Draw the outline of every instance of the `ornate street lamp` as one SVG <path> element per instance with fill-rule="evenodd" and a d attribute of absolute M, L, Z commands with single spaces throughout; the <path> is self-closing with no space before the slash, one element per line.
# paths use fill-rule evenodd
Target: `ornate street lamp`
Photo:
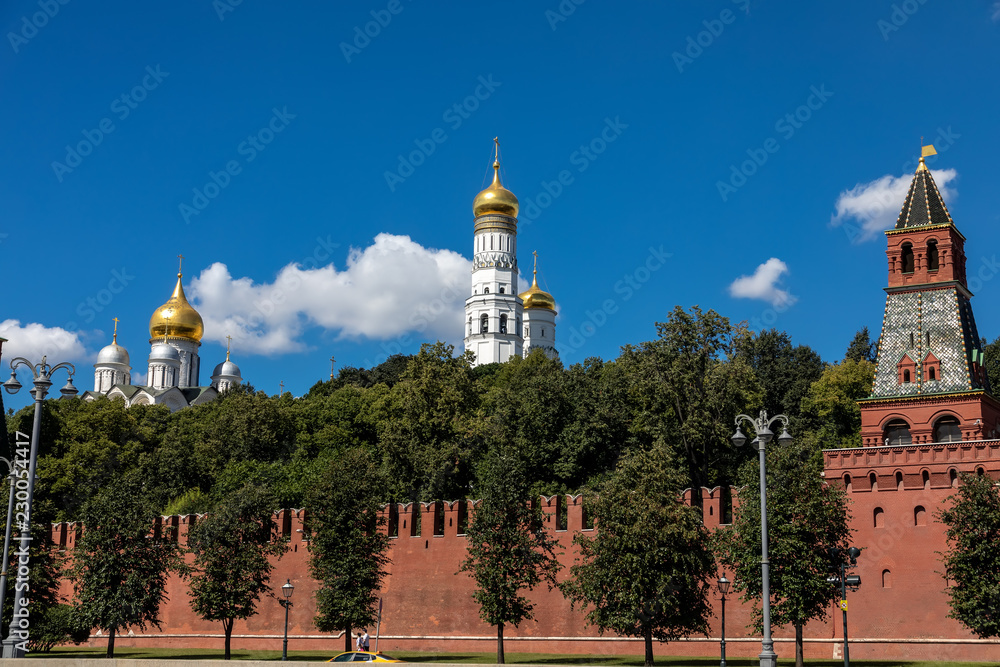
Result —
<path fill-rule="evenodd" d="M 755 432 L 756 436 L 751 444 L 759 452 L 761 516 L 761 551 L 763 627 L 762 648 L 760 655 L 760 667 L 776 667 L 777 656 L 774 650 L 771 632 L 770 594 L 766 497 L 766 467 L 765 452 L 767 444 L 772 440 L 774 434 L 770 427 L 776 422 L 781 422 L 782 432 L 778 439 L 779 444 L 788 444 L 793 439 L 787 430 L 788 420 L 785 415 L 777 415 L 769 419 L 765 410 L 761 410 L 757 419 L 741 414 L 736 417 L 737 432 L 730 438 L 737 447 L 741 446 L 748 440 L 739 427 L 742 422 Z"/>
<path fill-rule="evenodd" d="M 724 575 L 717 582 L 718 589 L 721 595 L 721 660 L 720 667 L 726 667 L 725 638 L 725 608 L 726 596 L 729 591 L 731 583 Z"/>
<path fill-rule="evenodd" d="M 287 660 L 288 628 L 289 608 L 292 606 L 291 597 L 294 591 L 294 586 L 290 583 L 290 579 L 287 579 L 285 584 L 281 587 L 283 598 L 277 601 L 284 607 L 285 611 L 284 638 L 283 642 L 282 657 L 283 661 Z"/>
<path fill-rule="evenodd" d="M 34 387 L 31 391 L 35 404 L 27 477 L 26 500 L 18 502 L 18 506 L 24 505 L 24 520 L 19 526 L 20 552 L 27 554 L 31 544 L 31 517 L 40 433 L 42 410 L 42 404 L 52 383 L 51 376 L 56 370 L 66 369 L 69 375 L 67 383 L 60 391 L 63 397 L 74 397 L 78 392 L 71 382 L 76 369 L 71 363 L 65 362 L 50 366 L 44 355 L 40 363 L 34 364 L 22 357 L 17 357 L 10 362 L 11 376 L 2 386 L 12 395 L 22 388 L 16 377 L 16 370 L 20 367 L 27 367 L 32 373 Z M 7 637 L 3 642 L 2 657 L 7 658 L 24 657 L 29 634 L 30 623 L 23 590 L 16 585 L 14 596 L 14 610 Z M 19 474 L 18 478 L 23 479 L 24 475 Z"/>
<path fill-rule="evenodd" d="M 847 568 L 856 566 L 858 557 L 862 549 L 855 547 L 851 547 L 845 550 L 838 547 L 832 547 L 829 551 L 832 557 L 839 562 L 840 577 L 833 576 L 826 579 L 828 583 L 840 586 L 841 592 L 840 606 L 842 610 L 843 619 L 843 650 L 845 667 L 850 667 L 848 641 L 847 616 L 847 605 L 846 592 L 848 588 L 853 592 L 858 590 L 861 584 L 861 579 L 859 575 L 846 575 Z"/>

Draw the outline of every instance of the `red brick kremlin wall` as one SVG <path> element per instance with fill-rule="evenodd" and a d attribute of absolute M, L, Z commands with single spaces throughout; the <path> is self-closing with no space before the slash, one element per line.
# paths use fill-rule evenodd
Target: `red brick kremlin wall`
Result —
<path fill-rule="evenodd" d="M 995 479 L 1000 477 L 1000 442 L 826 451 L 827 480 L 842 484 L 847 474 L 855 534 L 852 544 L 865 547 L 856 571 L 864 582 L 858 593 L 848 593 L 851 654 L 854 659 L 998 660 L 998 643 L 976 639 L 948 615 L 945 587 L 937 552 L 944 549 L 943 529 L 933 515 L 954 489 L 950 469 L 973 471 L 978 464 Z M 384 604 L 379 651 L 410 650 L 451 652 L 495 650 L 496 630 L 481 621 L 471 594 L 474 586 L 468 574 L 457 574 L 466 553 L 465 536 L 459 533 L 467 509 L 463 503 L 401 505 L 385 513 L 392 527 L 389 574 L 383 592 Z M 529 594 L 535 605 L 535 620 L 505 630 L 507 652 L 642 654 L 642 640 L 600 634 L 557 592 L 542 587 Z M 275 590 L 289 578 L 295 586 L 289 626 L 289 650 L 328 650 L 331 656 L 344 649 L 344 637 L 320 632 L 313 626 L 315 582 L 308 575 L 308 546 L 301 531 L 302 510 L 283 510 L 275 515 L 281 534 L 290 539 L 289 552 L 277 562 L 272 580 Z M 173 577 L 168 586 L 169 602 L 161 609 L 162 628 L 118 636 L 117 646 L 222 648 L 222 624 L 202 621 L 191 610 L 185 582 Z M 548 523 L 562 548 L 560 580 L 566 579 L 577 552 L 571 541 L 576 534 L 590 534 L 579 496 L 540 498 Z M 235 623 L 233 649 L 280 649 L 285 611 L 273 598 L 260 601 L 257 615 Z M 746 631 L 750 608 L 731 596 L 726 603 L 727 657 L 752 657 L 760 653 L 760 638 Z M 832 604 L 829 621 L 809 624 L 805 630 L 807 658 L 841 658 L 841 611 Z M 718 656 L 720 627 L 716 593 L 709 635 L 653 647 L 659 655 Z M 704 524 L 712 531 L 726 515 L 724 495 L 719 488 L 703 491 Z M 72 551 L 78 528 L 74 523 L 53 525 L 54 543 Z M 793 629 L 775 630 L 776 651 L 781 658 L 794 656 Z M 164 517 L 161 525 L 176 526 L 179 541 L 184 545 L 188 528 L 198 516 Z M 414 511 L 420 514 L 419 534 L 412 534 Z M 105 646 L 106 637 L 92 635 L 90 645 Z M 876 472 L 876 485 L 869 484 L 868 472 Z M 903 484 L 897 485 L 895 472 L 902 472 Z M 72 590 L 67 583 L 63 590 L 69 599 Z"/>

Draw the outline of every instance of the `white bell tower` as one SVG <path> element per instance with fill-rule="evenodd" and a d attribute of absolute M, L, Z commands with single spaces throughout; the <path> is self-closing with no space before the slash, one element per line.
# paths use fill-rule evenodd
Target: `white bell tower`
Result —
<path fill-rule="evenodd" d="M 517 287 L 517 224 L 518 202 L 514 194 L 502 186 L 499 175 L 499 140 L 495 139 L 496 153 L 492 183 L 475 197 L 473 204 L 474 219 L 474 246 L 472 278 L 472 295 L 466 300 L 465 349 L 476 353 L 475 365 L 503 362 L 522 354 L 523 342 L 521 334 L 523 310 Z"/>

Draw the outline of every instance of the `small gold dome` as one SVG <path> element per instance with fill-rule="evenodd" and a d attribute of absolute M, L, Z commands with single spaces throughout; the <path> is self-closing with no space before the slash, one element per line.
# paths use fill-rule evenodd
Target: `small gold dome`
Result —
<path fill-rule="evenodd" d="M 477 194 L 473 203 L 474 216 L 478 217 L 485 214 L 494 213 L 516 218 L 519 208 L 519 204 L 515 195 L 501 185 L 499 174 L 499 162 L 495 160 L 493 165 L 494 171 L 494 177 L 492 183 L 488 187 Z"/>
<path fill-rule="evenodd" d="M 531 287 L 526 291 L 519 294 L 519 298 L 522 300 L 524 309 L 546 309 L 555 312 L 555 301 L 552 295 L 538 287 L 537 282 L 537 252 L 535 252 L 535 266 L 533 274 L 533 282 Z"/>
<path fill-rule="evenodd" d="M 185 296 L 182 285 L 182 274 L 178 272 L 176 285 L 170 299 L 153 313 L 149 326 L 151 338 L 161 338 L 165 336 L 184 338 L 198 342 L 202 339 L 204 332 L 204 326 L 202 318 L 198 312 L 190 305 Z"/>

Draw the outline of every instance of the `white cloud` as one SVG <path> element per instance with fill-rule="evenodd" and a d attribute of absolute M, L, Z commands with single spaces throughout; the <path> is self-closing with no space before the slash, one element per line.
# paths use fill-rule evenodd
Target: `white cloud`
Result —
<path fill-rule="evenodd" d="M 8 361 L 16 357 L 24 357 L 33 363 L 41 362 L 42 356 L 49 356 L 48 362 L 53 364 L 87 357 L 87 352 L 78 332 L 71 332 L 60 327 L 47 327 L 38 323 L 22 323 L 18 320 L 8 319 L 0 323 L 0 336 L 9 340 L 3 344 L 3 358 Z"/>
<path fill-rule="evenodd" d="M 410 333 L 423 340 L 450 339 L 463 331 L 464 302 L 470 287 L 471 262 L 454 251 L 425 248 L 407 237 L 382 233 L 365 249 L 352 249 L 342 271 L 332 264 L 310 269 L 293 262 L 281 269 L 273 282 L 257 284 L 249 277 L 232 278 L 226 264 L 214 263 L 191 281 L 190 294 L 205 322 L 207 338 L 224 344 L 226 335 L 234 336 L 234 352 L 272 355 L 306 350 L 302 335 L 307 328 L 318 327 L 341 338 L 383 340 Z"/>
<path fill-rule="evenodd" d="M 992 21 L 1000 21 L 1000 1 L 995 2 L 992 8 Z"/>
<path fill-rule="evenodd" d="M 798 300 L 787 291 L 779 288 L 778 284 L 782 275 L 788 272 L 788 266 L 778 258 L 770 258 L 764 263 L 758 266 L 752 276 L 739 276 L 729 287 L 729 292 L 732 297 L 739 298 L 759 299 L 766 301 L 775 307 L 780 306 L 790 306 Z"/>
<path fill-rule="evenodd" d="M 831 218 L 830 224 L 835 227 L 843 225 L 854 242 L 859 243 L 874 238 L 878 233 L 894 226 L 913 178 L 912 173 L 901 176 L 886 175 L 867 183 L 860 183 L 839 195 L 836 204 L 836 212 Z M 957 192 L 949 186 L 957 177 L 957 171 L 954 169 L 930 170 L 934 180 L 947 204 L 957 196 Z"/>

